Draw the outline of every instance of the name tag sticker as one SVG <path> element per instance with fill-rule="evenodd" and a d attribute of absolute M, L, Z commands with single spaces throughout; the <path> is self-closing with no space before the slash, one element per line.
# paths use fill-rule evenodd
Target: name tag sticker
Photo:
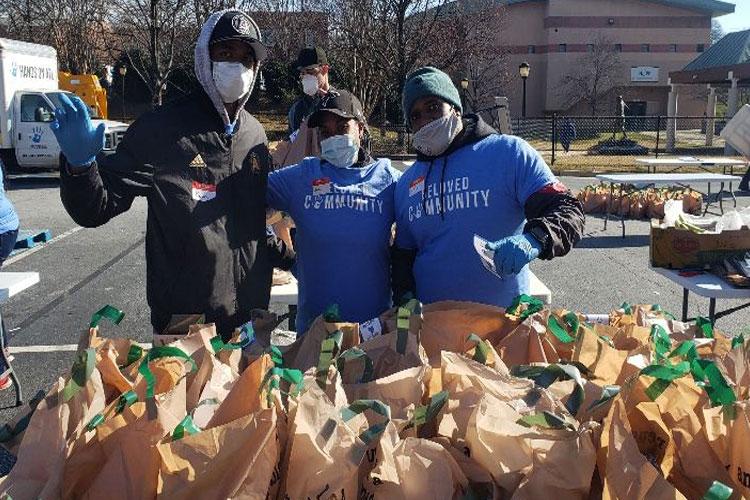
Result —
<path fill-rule="evenodd" d="M 320 196 L 328 194 L 331 192 L 331 183 L 329 178 L 325 177 L 323 178 L 315 179 L 312 183 L 312 190 L 314 196 Z"/>
<path fill-rule="evenodd" d="M 424 183 L 425 179 L 424 176 L 420 176 L 413 181 L 410 186 L 409 191 L 409 196 L 412 196 L 416 194 L 421 193 L 424 189 Z"/>
<path fill-rule="evenodd" d="M 216 185 L 212 184 L 207 184 L 194 181 L 192 183 L 192 196 L 193 200 L 201 202 L 205 202 L 213 200 L 216 196 Z"/>
<path fill-rule="evenodd" d="M 378 317 L 372 319 L 360 324 L 360 334 L 362 338 L 362 341 L 367 341 L 377 336 L 379 336 L 382 332 L 382 325 Z"/>

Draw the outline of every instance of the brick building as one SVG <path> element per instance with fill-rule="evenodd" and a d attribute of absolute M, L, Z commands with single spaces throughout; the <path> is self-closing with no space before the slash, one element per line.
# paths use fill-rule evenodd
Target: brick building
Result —
<path fill-rule="evenodd" d="M 667 110 L 669 72 L 680 70 L 710 45 L 711 19 L 734 11 L 734 4 L 715 0 L 507 0 L 504 27 L 498 35 L 498 46 L 509 53 L 509 64 L 512 75 L 508 90 L 513 115 L 520 115 L 522 84 L 516 68 L 525 60 L 531 67 L 527 85 L 527 116 L 539 116 L 555 112 L 574 114 L 590 114 L 588 107 L 580 103 L 571 106 L 560 85 L 562 78 L 570 72 L 583 71 L 581 61 L 597 39 L 606 38 L 618 55 L 620 63 L 615 76 L 618 85 L 605 93 L 600 113 L 615 113 L 616 95 L 622 94 L 629 107 L 629 113 L 639 115 L 665 114 Z M 701 116 L 706 108 L 705 89 L 697 88 L 681 96 L 680 114 Z"/>

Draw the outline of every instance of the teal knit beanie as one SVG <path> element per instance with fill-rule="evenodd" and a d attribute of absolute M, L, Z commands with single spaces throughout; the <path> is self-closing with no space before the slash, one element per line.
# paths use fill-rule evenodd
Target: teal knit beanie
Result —
<path fill-rule="evenodd" d="M 436 96 L 447 102 L 462 112 L 462 107 L 459 92 L 447 74 L 437 68 L 426 66 L 411 73 L 407 78 L 404 88 L 402 98 L 402 105 L 404 114 L 409 125 L 410 125 L 409 115 L 412 107 L 417 100 L 426 96 Z"/>

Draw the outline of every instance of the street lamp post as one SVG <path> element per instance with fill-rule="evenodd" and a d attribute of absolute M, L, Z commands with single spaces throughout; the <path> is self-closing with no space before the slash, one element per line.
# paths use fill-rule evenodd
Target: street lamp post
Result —
<path fill-rule="evenodd" d="M 526 82 L 530 72 L 530 65 L 524 61 L 519 66 L 519 74 L 522 79 L 523 84 L 522 99 L 522 117 L 526 117 Z"/>
<path fill-rule="evenodd" d="M 469 81 L 468 77 L 463 77 L 460 83 L 463 93 L 463 101 L 464 101 L 463 105 L 465 109 L 465 113 L 466 112 L 467 104 L 467 98 L 466 98 L 469 85 L 470 81 Z"/>
<path fill-rule="evenodd" d="M 127 72 L 127 68 L 124 64 L 119 67 L 119 73 L 121 77 L 121 93 L 122 105 L 121 109 L 123 122 L 125 119 L 125 76 Z"/>

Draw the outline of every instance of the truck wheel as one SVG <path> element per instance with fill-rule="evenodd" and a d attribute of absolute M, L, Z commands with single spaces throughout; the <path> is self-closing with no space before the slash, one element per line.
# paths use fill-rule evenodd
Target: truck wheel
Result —
<path fill-rule="evenodd" d="M 9 182 L 8 175 L 9 172 L 15 164 L 15 159 L 12 152 L 4 151 L 0 151 L 0 168 L 2 169 L 2 173 L 4 184 L 7 186 Z"/>

